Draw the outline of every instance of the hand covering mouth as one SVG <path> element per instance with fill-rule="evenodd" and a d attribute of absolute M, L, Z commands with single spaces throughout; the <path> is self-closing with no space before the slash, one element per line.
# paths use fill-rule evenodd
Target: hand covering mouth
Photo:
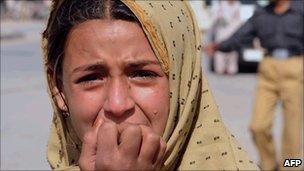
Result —
<path fill-rule="evenodd" d="M 146 122 L 123 122 L 119 124 L 118 123 L 118 128 L 122 130 L 123 130 L 127 127 L 131 125 L 140 126 L 152 127 L 150 126 L 152 125 Z"/>

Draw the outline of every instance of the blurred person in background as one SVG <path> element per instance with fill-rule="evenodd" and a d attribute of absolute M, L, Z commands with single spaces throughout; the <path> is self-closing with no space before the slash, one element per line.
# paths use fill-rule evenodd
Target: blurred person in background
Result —
<path fill-rule="evenodd" d="M 49 0 L 29 0 L 25 1 L 11 0 L 1 0 L 1 18 L 16 21 L 25 21 L 29 20 L 36 19 L 38 20 L 47 18 L 48 14 L 48 9 L 50 5 L 51 1 Z"/>
<path fill-rule="evenodd" d="M 5 10 L 7 18 L 18 19 L 19 19 L 19 15 L 17 14 L 20 14 L 16 11 L 19 11 L 19 5 L 20 7 L 19 3 L 14 0 L 6 0 L 5 2 L 6 12 Z"/>
<path fill-rule="evenodd" d="M 240 10 L 241 5 L 240 1 L 236 0 L 229 0 L 225 1 L 214 1 L 211 9 L 212 13 L 213 21 L 213 26 L 211 32 L 213 38 L 212 38 L 215 43 L 218 43 L 226 39 L 234 33 L 241 25 Z M 214 53 L 214 68 L 216 73 L 220 74 L 224 74 L 226 73 L 230 75 L 236 74 L 238 71 L 238 54 L 236 51 L 228 52 L 221 52 L 219 51 Z"/>
<path fill-rule="evenodd" d="M 194 12 L 197 19 L 199 30 L 200 28 L 202 41 L 203 42 L 207 41 L 208 37 L 206 33 L 209 31 L 212 25 L 211 14 L 210 8 L 207 6 L 205 1 L 189 1 L 190 4 Z"/>
<path fill-rule="evenodd" d="M 266 54 L 259 67 L 257 87 L 252 119 L 250 126 L 251 131 L 260 156 L 261 168 L 265 170 L 283 169 L 284 159 L 302 159 L 303 155 L 302 151 L 303 109 L 303 39 L 304 38 L 303 31 L 303 9 L 297 7 L 303 7 L 303 1 L 277 0 L 272 0 L 266 7 L 258 9 L 250 19 L 228 39 L 218 44 L 210 44 L 205 47 L 206 54 L 213 55 L 215 51 L 219 51 L 228 52 L 240 49 L 243 43 L 251 42 L 256 37 L 260 38 L 261 46 L 266 49 Z M 274 116 L 274 110 L 279 99 L 282 103 L 283 113 L 283 121 L 281 155 L 281 163 L 277 162 L 276 157 L 275 146 L 271 132 Z M 299 3 L 297 6 L 292 3 Z"/>

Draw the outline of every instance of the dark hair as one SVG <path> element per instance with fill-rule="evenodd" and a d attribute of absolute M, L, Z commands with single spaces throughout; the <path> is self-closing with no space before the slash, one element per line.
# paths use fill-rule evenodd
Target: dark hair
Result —
<path fill-rule="evenodd" d="M 71 29 L 75 26 L 86 21 L 94 19 L 111 19 L 122 20 L 139 23 L 138 19 L 136 17 L 128 7 L 120 1 L 116 0 L 64 0 L 60 6 L 58 7 L 59 0 L 53 3 L 53 10 L 49 19 L 47 29 L 43 32 L 43 36 L 48 42 L 47 47 L 45 47 L 47 51 L 47 62 L 46 60 L 47 70 L 48 74 L 53 74 L 55 77 L 55 84 L 61 88 L 62 82 L 61 78 L 62 72 L 62 67 L 64 52 L 64 48 L 66 41 L 68 35 Z"/>

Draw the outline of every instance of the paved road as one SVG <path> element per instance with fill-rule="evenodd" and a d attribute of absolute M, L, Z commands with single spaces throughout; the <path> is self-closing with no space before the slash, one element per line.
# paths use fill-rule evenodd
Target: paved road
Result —
<path fill-rule="evenodd" d="M 38 22 L 20 23 L 8 22 L 6 23 L 1 23 L 1 34 L 9 35 L 15 33 L 21 34 L 20 37 L 1 39 L 1 169 L 49 169 L 46 159 L 46 141 L 48 137 L 49 128 L 49 124 L 51 120 L 51 108 L 47 97 L 42 70 L 42 64 L 39 37 L 42 27 L 42 23 Z"/>
<path fill-rule="evenodd" d="M 23 36 L 12 39 L 1 39 L 1 170 L 14 169 L 24 169 L 30 170 L 37 169 L 41 170 L 49 169 L 46 159 L 46 147 L 51 119 L 51 107 L 47 95 L 45 87 L 45 81 L 43 76 L 39 34 L 41 31 L 43 23 L 39 22 L 13 23 L 1 23 L 1 33 L 10 34 L 10 32 L 22 33 Z M 256 78 L 256 74 L 242 74 L 235 76 L 217 76 L 205 70 L 211 86 L 224 120 L 231 132 L 235 134 L 239 141 L 252 157 L 256 161 L 258 161 L 257 153 L 253 145 L 247 128 L 250 117 L 255 84 Z M 279 142 L 280 121 L 282 117 L 277 117 L 274 125 L 275 135 L 275 139 Z M 208 61 L 204 58 L 204 66 Z M 277 113 L 279 116 L 280 112 L 278 109 Z"/>

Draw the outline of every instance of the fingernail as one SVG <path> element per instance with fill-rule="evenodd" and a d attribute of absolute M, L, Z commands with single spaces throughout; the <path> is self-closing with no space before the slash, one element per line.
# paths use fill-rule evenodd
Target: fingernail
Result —
<path fill-rule="evenodd" d="M 101 118 L 97 118 L 94 123 L 94 127 L 98 127 L 99 126 L 103 123 L 103 119 Z"/>

